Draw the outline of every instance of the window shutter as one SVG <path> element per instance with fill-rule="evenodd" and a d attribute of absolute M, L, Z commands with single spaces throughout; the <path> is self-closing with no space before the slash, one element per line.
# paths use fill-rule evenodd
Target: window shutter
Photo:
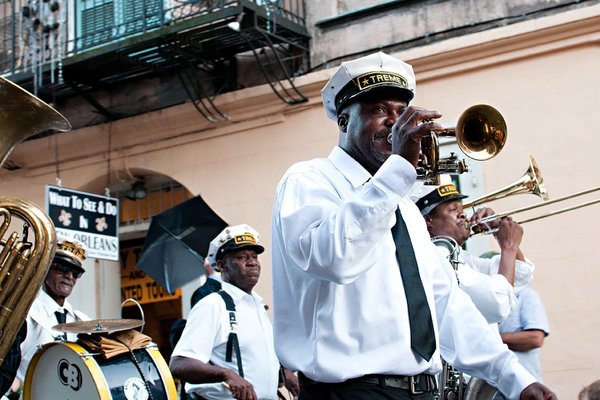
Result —
<path fill-rule="evenodd" d="M 83 9 L 81 13 L 81 30 L 80 34 L 82 39 L 82 43 L 83 47 L 89 47 L 110 41 L 113 36 L 113 30 L 115 26 L 114 15 L 114 5 L 113 1 L 107 1 L 102 4 L 95 5 Z"/>

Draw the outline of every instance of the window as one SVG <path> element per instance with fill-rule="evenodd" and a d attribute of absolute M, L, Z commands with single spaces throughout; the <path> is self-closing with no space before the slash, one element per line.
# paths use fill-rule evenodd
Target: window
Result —
<path fill-rule="evenodd" d="M 159 27 L 166 21 L 165 4 L 168 0 L 78 0 L 76 8 L 77 21 L 76 42 L 78 48 L 87 48 L 102 44 L 109 43 L 114 40 L 118 39 Z"/>

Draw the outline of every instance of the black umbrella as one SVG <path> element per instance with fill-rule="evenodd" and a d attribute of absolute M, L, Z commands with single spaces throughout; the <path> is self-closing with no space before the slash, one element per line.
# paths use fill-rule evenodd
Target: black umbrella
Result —
<path fill-rule="evenodd" d="M 148 274 L 166 290 L 171 294 L 184 284 L 201 276 L 204 272 L 202 265 L 210 243 L 227 225 L 206 203 L 199 195 L 153 217 L 145 241 L 141 255 L 136 266 Z"/>

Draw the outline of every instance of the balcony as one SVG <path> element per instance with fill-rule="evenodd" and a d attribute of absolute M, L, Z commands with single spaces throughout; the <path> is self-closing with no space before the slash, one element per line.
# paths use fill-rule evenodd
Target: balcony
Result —
<path fill-rule="evenodd" d="M 249 83 L 239 83 L 240 71 L 245 69 L 240 63 L 250 64 L 257 77 L 248 85 L 269 83 L 280 100 L 293 104 L 307 100 L 293 85 L 294 78 L 308 69 L 308 32 L 305 26 L 303 1 L 298 0 L 38 0 L 0 0 L 0 73 L 45 100 L 64 108 L 67 100 L 76 97 L 90 103 L 109 121 L 150 110 L 143 109 L 116 114 L 97 97 L 99 92 L 103 93 L 124 90 L 124 85 L 154 78 L 177 81 L 187 101 L 193 101 L 199 111 L 210 121 L 225 118 L 211 100 L 220 93 L 238 89 Z M 154 108 L 169 106 L 183 100 L 174 96 L 162 100 Z"/>

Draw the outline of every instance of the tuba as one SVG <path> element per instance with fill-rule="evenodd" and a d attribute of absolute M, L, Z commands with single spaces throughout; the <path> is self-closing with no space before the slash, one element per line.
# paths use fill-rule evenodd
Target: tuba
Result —
<path fill-rule="evenodd" d="M 55 253 L 57 239 L 54 225 L 44 210 L 29 201 L 8 197 L 0 197 L 0 213 L 2 217 L 0 228 L 0 363 L 3 362 L 42 284 Z M 0 77 L 0 167 L 18 143 L 35 134 L 48 130 L 68 131 L 72 126 L 58 111 L 12 82 Z M 8 233 L 14 223 L 13 219 L 22 220 L 22 235 L 17 232 Z"/>

